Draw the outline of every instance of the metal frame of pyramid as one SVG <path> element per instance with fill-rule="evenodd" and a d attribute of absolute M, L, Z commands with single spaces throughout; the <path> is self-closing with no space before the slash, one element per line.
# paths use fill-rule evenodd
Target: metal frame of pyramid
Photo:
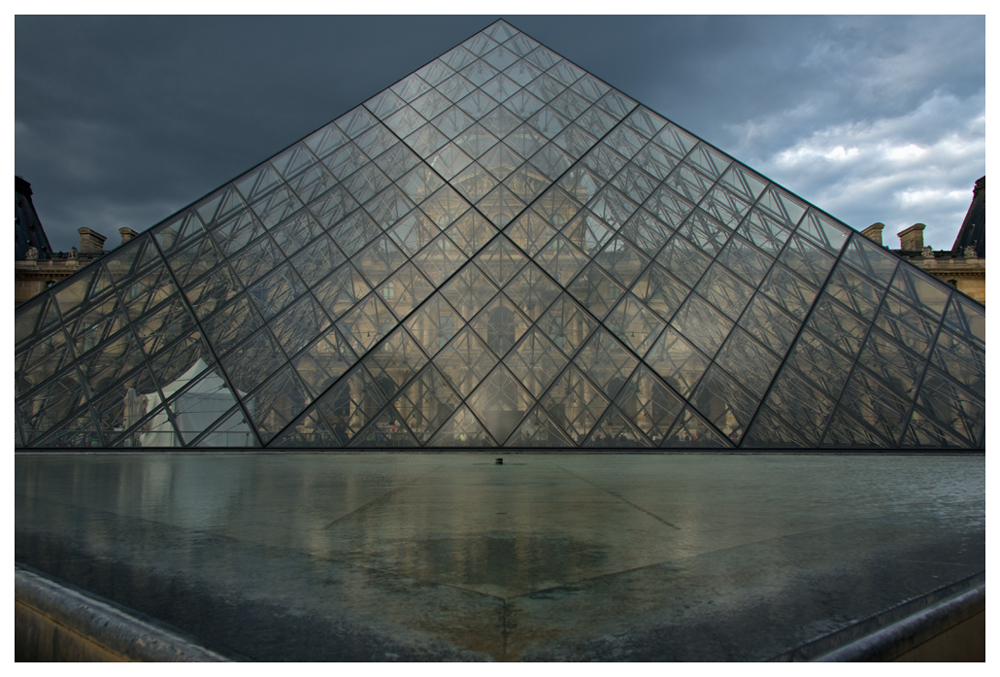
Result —
<path fill-rule="evenodd" d="M 15 310 L 17 447 L 359 448 L 874 449 L 984 450 L 985 404 L 985 307 L 879 247 L 848 227 L 539 44 L 500 20 L 351 111 Z"/>

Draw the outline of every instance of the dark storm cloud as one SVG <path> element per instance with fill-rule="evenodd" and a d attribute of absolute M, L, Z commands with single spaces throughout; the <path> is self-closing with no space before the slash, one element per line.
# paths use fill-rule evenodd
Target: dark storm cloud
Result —
<path fill-rule="evenodd" d="M 77 241 L 76 228 L 88 225 L 117 242 L 116 229 L 124 224 L 142 230 L 333 119 L 487 25 L 489 17 L 17 17 L 16 22 L 16 171 L 33 184 L 36 204 L 55 247 L 65 249 Z M 948 247 L 970 197 L 972 182 L 985 171 L 984 129 L 985 29 L 982 17 L 531 17 L 508 17 L 515 26 L 635 98 L 860 229 L 877 219 L 901 228 L 919 219 L 939 235 L 934 246 Z"/>

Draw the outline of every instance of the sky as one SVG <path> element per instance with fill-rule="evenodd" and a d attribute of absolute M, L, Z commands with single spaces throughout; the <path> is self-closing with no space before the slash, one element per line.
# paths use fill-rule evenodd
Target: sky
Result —
<path fill-rule="evenodd" d="M 250 16 L 17 16 L 15 20 L 15 173 L 32 183 L 34 204 L 55 251 L 79 245 L 78 227 L 88 227 L 108 237 L 107 250 L 120 244 L 119 227 L 144 231 L 359 104 L 490 24 L 497 16 Z M 974 181 L 985 174 L 985 18 L 981 16 L 504 16 L 512 25 L 643 104 L 859 230 L 883 221 L 885 244 L 898 248 L 896 233 L 917 222 L 926 223 L 925 244 L 949 250 L 970 203 Z"/>

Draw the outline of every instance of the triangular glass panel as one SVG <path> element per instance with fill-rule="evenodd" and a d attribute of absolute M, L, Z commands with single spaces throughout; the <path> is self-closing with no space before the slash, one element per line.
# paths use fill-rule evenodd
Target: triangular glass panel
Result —
<path fill-rule="evenodd" d="M 575 446 L 568 436 L 557 425 L 541 406 L 536 405 L 505 443 L 506 447 L 551 448 L 570 448 Z"/>
<path fill-rule="evenodd" d="M 395 408 L 409 429 L 420 443 L 426 442 L 447 419 L 461 403 L 461 399 L 449 385 L 447 381 L 433 365 L 428 365 L 394 401 Z"/>
<path fill-rule="evenodd" d="M 391 406 L 387 406 L 372 422 L 368 427 L 352 439 L 350 446 L 355 447 L 381 448 L 386 447 L 395 448 L 419 447 L 418 442 L 400 421 L 400 416 L 393 410 Z"/>
<path fill-rule="evenodd" d="M 508 352 L 528 329 L 530 322 L 518 308 L 503 294 L 499 294 L 469 323 L 497 356 L 502 357 Z"/>
<path fill-rule="evenodd" d="M 496 443 L 466 405 L 462 405 L 431 439 L 426 446 L 431 447 L 497 447 Z"/>
<path fill-rule="evenodd" d="M 583 446 L 593 448 L 640 448 L 653 446 L 650 440 L 612 404 L 608 408 L 605 414 Z"/>

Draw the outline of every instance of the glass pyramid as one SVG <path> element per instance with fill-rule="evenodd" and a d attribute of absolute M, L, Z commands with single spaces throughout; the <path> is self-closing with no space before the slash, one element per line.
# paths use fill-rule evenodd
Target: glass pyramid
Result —
<path fill-rule="evenodd" d="M 984 449 L 985 309 L 564 59 L 501 20 L 346 114 L 16 310 L 16 445 L 20 447 L 459 448 Z"/>

